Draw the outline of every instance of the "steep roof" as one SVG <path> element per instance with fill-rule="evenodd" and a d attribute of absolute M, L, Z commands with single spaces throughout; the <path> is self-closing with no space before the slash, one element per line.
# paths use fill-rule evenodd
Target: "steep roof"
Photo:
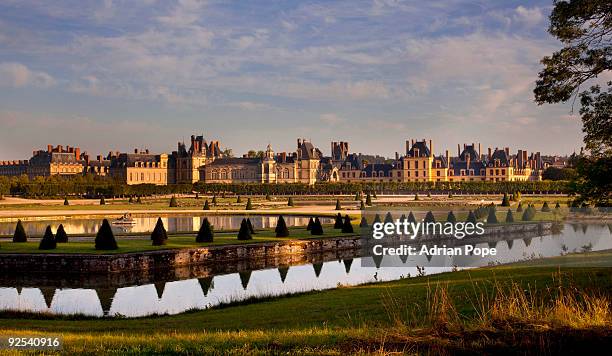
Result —
<path fill-rule="evenodd" d="M 206 165 L 209 166 L 213 166 L 234 165 L 256 165 L 261 164 L 262 161 L 261 158 L 250 158 L 228 157 L 226 158 L 219 158 Z"/>
<path fill-rule="evenodd" d="M 414 143 L 408 152 L 408 155 L 412 157 L 417 157 L 416 152 L 417 149 L 418 151 L 418 157 L 426 157 L 430 156 L 430 149 L 427 145 L 425 140 L 421 141 L 418 141 L 414 142 Z"/>

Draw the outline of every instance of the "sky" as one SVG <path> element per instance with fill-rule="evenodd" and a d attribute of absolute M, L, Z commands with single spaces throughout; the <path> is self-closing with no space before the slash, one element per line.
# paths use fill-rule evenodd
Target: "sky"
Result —
<path fill-rule="evenodd" d="M 458 143 L 481 142 L 483 147 L 507 147 L 551 154 L 569 154 L 581 147 L 582 135 L 579 116 L 566 104 L 537 106 L 532 93 L 540 66 L 539 60 L 562 46 L 546 32 L 552 1 L 410 1 L 388 0 L 360 1 L 273 1 L 59 0 L 55 1 L 3 0 L 0 4 L 0 159 L 28 159 L 34 149 L 45 149 L 47 144 L 79 146 L 92 155 L 145 147 L 154 152 L 171 152 L 179 142 L 199 133 L 240 155 L 251 149 L 263 150 L 269 142 L 275 151 L 295 151 L 297 137 L 307 138 L 329 155 L 331 141 L 349 141 L 350 151 L 393 156 L 396 151 L 402 153 L 406 139 L 432 139 L 437 155 L 448 149 L 454 154 Z"/>

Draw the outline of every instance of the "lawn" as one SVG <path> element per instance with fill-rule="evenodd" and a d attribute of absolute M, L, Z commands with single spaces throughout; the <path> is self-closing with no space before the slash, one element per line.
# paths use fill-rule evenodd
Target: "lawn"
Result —
<path fill-rule="evenodd" d="M 612 269 L 603 267 L 585 268 L 559 268 L 555 266 L 570 256 L 547 259 L 546 266 L 538 267 L 522 264 L 476 269 L 324 291 L 184 313 L 180 315 L 126 319 L 100 319 L 4 314 L 0 315 L 0 335 L 28 334 L 63 335 L 65 353 L 113 351 L 120 353 L 151 352 L 230 353 L 303 353 L 320 352 L 336 354 L 383 351 L 456 351 L 466 347 L 472 351 L 536 352 L 565 346 L 564 352 L 578 345 L 596 347 L 609 342 L 612 328 L 609 301 L 612 294 Z M 612 261 L 612 251 L 587 254 L 599 260 Z M 571 302 L 575 296 L 586 303 Z M 520 342 L 513 335 L 521 335 Z"/>

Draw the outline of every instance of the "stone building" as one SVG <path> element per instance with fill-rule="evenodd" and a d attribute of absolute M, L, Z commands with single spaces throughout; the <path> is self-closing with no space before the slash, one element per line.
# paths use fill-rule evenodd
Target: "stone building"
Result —
<path fill-rule="evenodd" d="M 135 148 L 134 153 L 121 153 L 111 159 L 110 168 L 110 175 L 117 178 L 129 185 L 146 184 L 165 185 L 174 183 L 174 169 L 169 162 L 168 154 L 152 154 L 147 150 L 142 152 Z"/>
<path fill-rule="evenodd" d="M 0 161 L 0 176 L 17 176 L 26 175 L 29 164 L 28 160 L 15 160 L 13 161 Z"/>
<path fill-rule="evenodd" d="M 200 175 L 200 168 L 208 164 L 221 157 L 222 155 L 218 141 L 212 141 L 209 143 L 201 136 L 196 136 L 192 135 L 189 149 L 186 149 L 185 143 L 178 142 L 178 149 L 171 154 L 176 163 L 176 169 L 175 174 L 177 183 L 193 183 L 201 180 Z"/>
<path fill-rule="evenodd" d="M 32 156 L 28 164 L 27 173 L 30 178 L 41 176 L 45 177 L 55 175 L 74 175 L 83 173 L 83 162 L 81 156 L 80 148 L 68 146 L 64 149 L 61 145 L 55 147 L 48 145 L 46 150 L 42 150 L 34 151 Z"/>

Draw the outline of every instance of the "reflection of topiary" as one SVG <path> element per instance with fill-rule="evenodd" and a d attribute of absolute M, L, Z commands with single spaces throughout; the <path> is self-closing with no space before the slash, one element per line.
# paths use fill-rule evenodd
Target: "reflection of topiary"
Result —
<path fill-rule="evenodd" d="M 506 216 L 506 223 L 512 223 L 514 222 L 514 218 L 511 210 L 509 209 Z"/>
<path fill-rule="evenodd" d="M 237 236 L 238 240 L 251 240 L 252 238 L 251 234 L 250 233 L 246 219 L 243 219 Z"/>
<path fill-rule="evenodd" d="M 13 238 L 13 242 L 27 242 L 27 235 L 21 221 L 22 220 L 18 220 L 15 230 Z"/>
<path fill-rule="evenodd" d="M 56 241 L 50 227 L 51 226 L 47 226 L 45 233 L 43 237 L 40 242 L 39 247 L 40 250 L 51 250 L 56 248 L 57 246 Z"/>
<path fill-rule="evenodd" d="M 95 243 L 95 249 L 100 250 L 114 250 L 119 249 L 110 225 L 107 219 L 104 219 L 100 228 L 96 236 Z"/>
<path fill-rule="evenodd" d="M 200 228 L 196 237 L 196 242 L 202 243 L 205 242 L 213 242 L 214 232 L 213 234 L 213 229 L 210 223 L 207 218 L 204 218 Z"/>
<path fill-rule="evenodd" d="M 60 224 L 57 229 L 55 239 L 57 243 L 67 243 L 68 241 L 68 237 L 62 224 Z"/>
<path fill-rule="evenodd" d="M 389 212 L 387 212 L 387 214 L 385 216 L 384 222 L 387 223 L 393 223 L 393 218 L 391 213 Z"/>
<path fill-rule="evenodd" d="M 335 218 L 334 227 L 334 229 L 342 229 L 343 225 L 343 221 L 342 217 L 340 213 L 338 213 Z"/>
<path fill-rule="evenodd" d="M 350 217 L 347 215 L 345 215 L 345 216 L 342 229 L 342 233 L 354 233 L 354 231 L 353 227 L 351 223 Z"/>
<path fill-rule="evenodd" d="M 457 223 L 455 222 L 457 221 L 455 216 L 453 212 L 454 211 L 449 211 L 449 212 L 447 216 L 447 222 L 453 223 Z"/>
<path fill-rule="evenodd" d="M 374 218 L 373 223 L 373 224 L 377 223 L 381 223 L 382 222 L 379 214 L 377 213 Z"/>
<path fill-rule="evenodd" d="M 156 225 L 151 235 L 151 238 L 153 246 L 157 246 L 164 245 L 166 244 L 166 240 L 168 239 L 166 230 L 161 219 L 162 218 L 158 218 Z"/>
<path fill-rule="evenodd" d="M 275 229 L 276 237 L 288 237 L 289 235 L 289 231 L 282 215 L 277 219 L 277 224 Z"/>
<path fill-rule="evenodd" d="M 408 221 L 408 223 L 416 223 L 416 219 L 412 211 L 410 211 L 407 219 Z"/>
<path fill-rule="evenodd" d="M 311 230 L 311 235 L 323 235 L 323 228 L 321 223 L 318 217 L 316 217 L 314 221 L 314 222 L 313 226 Z"/>

